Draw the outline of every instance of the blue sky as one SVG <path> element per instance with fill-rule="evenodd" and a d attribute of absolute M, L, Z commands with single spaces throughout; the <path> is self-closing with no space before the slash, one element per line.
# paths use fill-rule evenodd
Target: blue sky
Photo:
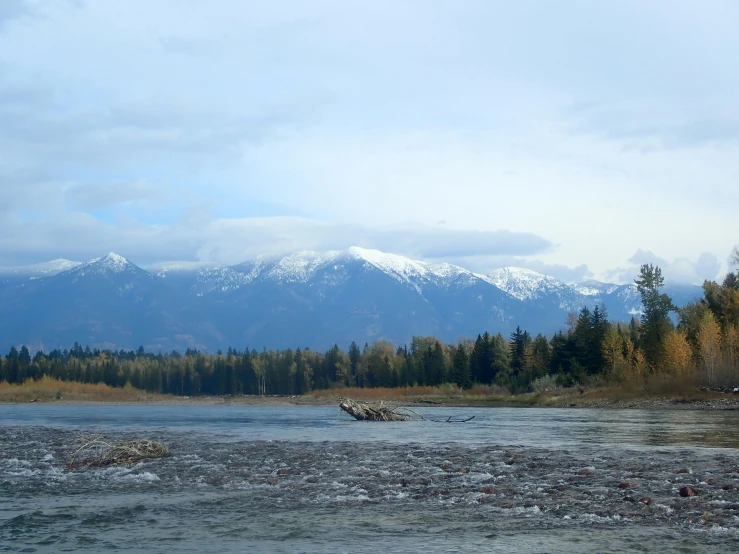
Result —
<path fill-rule="evenodd" d="M 113 250 L 143 265 L 166 260 L 195 260 L 234 263 L 262 254 L 365 246 L 429 260 L 447 260 L 480 272 L 507 265 L 530 267 L 572 282 L 589 277 L 628 282 L 641 262 L 659 262 L 670 281 L 699 282 L 728 270 L 727 259 L 739 236 L 735 207 L 739 206 L 739 37 L 735 31 L 739 5 L 732 0 L 635 2 L 537 1 L 371 1 L 109 0 L 4 0 L 0 4 L 0 266 L 57 258 L 86 259 Z"/>

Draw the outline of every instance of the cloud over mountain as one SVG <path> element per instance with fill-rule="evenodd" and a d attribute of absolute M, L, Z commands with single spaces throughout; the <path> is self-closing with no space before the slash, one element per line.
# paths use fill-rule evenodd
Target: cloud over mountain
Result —
<path fill-rule="evenodd" d="M 705 258 L 694 268 L 682 262 L 673 267 L 680 280 L 693 280 L 713 272 L 713 257 L 723 261 L 737 239 L 730 235 L 738 202 L 737 72 L 727 70 L 739 55 L 738 6 L 722 0 L 652 4 L 574 2 L 555 6 L 529 0 L 518 2 L 362 2 L 280 0 L 267 4 L 222 0 L 205 3 L 174 0 L 111 0 L 107 2 L 4 0 L 0 10 L 0 264 L 41 261 L 60 253 L 82 260 L 111 248 L 146 262 L 174 259 L 232 261 L 262 251 L 344 248 L 354 243 L 428 259 L 463 259 L 488 270 L 512 257 L 528 268 L 551 271 L 567 281 L 620 268 L 626 280 L 636 249 L 654 252 L 666 260 Z"/>

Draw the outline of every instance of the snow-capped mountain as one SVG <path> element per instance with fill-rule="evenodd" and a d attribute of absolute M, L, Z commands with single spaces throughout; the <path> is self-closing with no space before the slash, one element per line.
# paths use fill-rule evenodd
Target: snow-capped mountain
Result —
<path fill-rule="evenodd" d="M 337 286 L 342 279 L 341 269 L 353 264 L 382 272 L 399 283 L 410 286 L 420 292 L 425 285 L 447 286 L 453 283 L 470 285 L 487 279 L 455 265 L 442 263 L 427 263 L 375 250 L 353 247 L 344 251 L 331 251 L 324 253 L 305 251 L 282 257 L 263 257 L 231 267 L 211 266 L 202 268 L 176 263 L 155 266 L 157 278 L 168 279 L 176 272 L 181 276 L 189 273 L 192 291 L 200 294 L 231 291 L 254 282 L 271 282 L 281 284 L 309 283 L 321 279 Z"/>
<path fill-rule="evenodd" d="M 557 293 L 564 291 L 571 292 L 571 288 L 552 277 L 527 269 L 515 267 L 506 267 L 494 271 L 488 275 L 490 282 L 496 286 L 522 301 L 538 299 L 548 294 Z"/>
<path fill-rule="evenodd" d="M 89 276 L 133 275 L 149 279 L 153 278 L 151 274 L 130 262 L 125 258 L 115 253 L 111 252 L 105 256 L 93 259 L 88 262 L 77 265 L 63 272 L 70 276 L 77 278 L 83 278 Z"/>
<path fill-rule="evenodd" d="M 593 280 L 588 280 L 583 282 L 569 285 L 575 290 L 581 294 L 587 296 L 594 296 L 612 293 L 620 287 L 620 285 L 605 283 Z"/>
<path fill-rule="evenodd" d="M 337 268 L 355 262 L 376 269 L 401 283 L 417 287 L 421 284 L 431 282 L 439 284 L 452 282 L 460 276 L 475 277 L 473 273 L 454 265 L 439 263 L 435 264 L 412 260 L 408 258 L 371 249 L 353 247 L 343 251 L 330 251 L 325 253 L 309 252 L 300 252 L 280 258 L 259 258 L 255 261 L 239 265 L 233 268 L 247 276 L 249 281 L 259 278 L 272 280 L 281 283 L 308 283 L 319 273 L 333 267 Z"/>
<path fill-rule="evenodd" d="M 302 346 L 324 349 L 336 343 L 346 347 L 353 339 L 361 344 L 383 338 L 401 344 L 415 335 L 433 335 L 450 342 L 486 331 L 508 334 L 518 325 L 532 333 L 550 334 L 562 328 L 569 312 L 576 312 L 585 306 L 605 305 L 611 319 L 627 321 L 642 309 L 635 285 L 617 285 L 592 281 L 570 286 L 550 276 L 520 268 L 504 268 L 483 276 L 451 264 L 423 262 L 374 250 L 354 247 L 347 250 L 322 253 L 301 252 L 279 257 L 262 257 L 229 267 L 191 262 L 168 262 L 143 269 L 114 253 L 81 264 L 53 262 L 61 270 L 41 276 L 30 272 L 0 288 L 0 305 L 18 317 L 0 320 L 0 336 L 6 343 L 65 348 L 76 341 L 94 346 L 172 350 L 193 347 L 213 350 L 234 347 L 278 348 Z M 701 294 L 699 286 L 674 289 L 680 305 Z"/>
<path fill-rule="evenodd" d="M 0 302 L 12 317 L 0 318 L 0 336 L 9 344 L 24 344 L 37 348 L 68 347 L 75 342 L 109 348 L 132 347 L 137 344 L 165 350 L 190 346 L 208 347 L 225 338 L 209 327 L 193 309 L 189 299 L 158 280 L 153 275 L 118 255 L 112 253 L 48 277 L 34 279 L 0 290 Z"/>
<path fill-rule="evenodd" d="M 73 268 L 81 264 L 79 262 L 73 261 L 61 258 L 50 261 L 26 266 L 10 267 L 6 268 L 0 267 L 0 275 L 13 275 L 29 277 L 29 278 L 55 275 L 59 273 Z"/>
<path fill-rule="evenodd" d="M 52 276 L 68 270 L 80 265 L 81 263 L 61 258 L 46 262 L 24 266 L 10 267 L 0 267 L 0 290 L 13 285 L 20 284 L 26 281 Z"/>

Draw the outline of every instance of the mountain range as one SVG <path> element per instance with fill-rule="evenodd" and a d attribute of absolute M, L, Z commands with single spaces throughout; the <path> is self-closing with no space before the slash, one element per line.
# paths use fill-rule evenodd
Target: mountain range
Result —
<path fill-rule="evenodd" d="M 412 336 L 435 336 L 447 342 L 476 337 L 482 331 L 509 333 L 519 325 L 531 333 L 551 334 L 565 327 L 568 312 L 577 312 L 585 306 L 605 305 L 610 320 L 627 321 L 642 312 L 637 287 L 589 281 L 570 286 L 550 276 L 520 268 L 503 268 L 484 276 L 451 264 L 423 262 L 374 250 L 353 247 L 347 250 L 324 253 L 302 252 L 282 257 L 263 257 L 230 267 L 195 263 L 162 263 L 144 269 L 113 253 L 82 264 L 62 259 L 26 267 L 0 268 L 0 347 L 25 344 L 32 350 L 70 347 L 75 341 L 93 347 L 129 350 L 141 346 L 150 351 L 197 349 L 309 347 L 319 349 L 385 339 L 399 345 L 408 342 Z M 666 286 L 664 290 L 680 306 L 702 295 L 701 286 Z"/>

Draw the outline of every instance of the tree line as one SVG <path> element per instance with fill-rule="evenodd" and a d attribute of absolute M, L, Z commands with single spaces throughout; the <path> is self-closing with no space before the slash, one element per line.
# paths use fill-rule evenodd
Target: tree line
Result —
<path fill-rule="evenodd" d="M 47 376 L 66 381 L 102 383 L 115 387 L 131 386 L 151 392 L 181 395 L 301 395 L 312 390 L 339 387 L 402 387 L 414 385 L 434 386 L 452 382 L 462 389 L 478 384 L 499 386 L 518 393 L 553 386 L 571 386 L 579 383 L 632 381 L 637 383 L 654 374 L 677 376 L 694 374 L 710 385 L 739 385 L 739 278 L 732 272 L 721 282 L 705 281 L 702 298 L 678 309 L 667 295 L 659 292 L 664 283 L 660 267 L 643 265 L 635 282 L 642 300 L 643 314 L 627 322 L 611 322 L 603 305 L 570 314 L 563 330 L 550 337 L 532 335 L 518 327 L 509 337 L 485 332 L 473 339 L 447 345 L 433 337 L 414 337 L 409 344 L 397 346 L 383 340 L 360 347 L 354 342 L 346 351 L 335 345 L 324 353 L 308 349 L 263 350 L 233 350 L 211 354 L 189 349 L 183 354 L 174 351 L 168 354 L 146 352 L 142 346 L 136 352 L 93 349 L 76 344 L 70 349 L 31 353 L 26 347 L 14 348 L 0 361 L 0 381 L 18 383 Z"/>

